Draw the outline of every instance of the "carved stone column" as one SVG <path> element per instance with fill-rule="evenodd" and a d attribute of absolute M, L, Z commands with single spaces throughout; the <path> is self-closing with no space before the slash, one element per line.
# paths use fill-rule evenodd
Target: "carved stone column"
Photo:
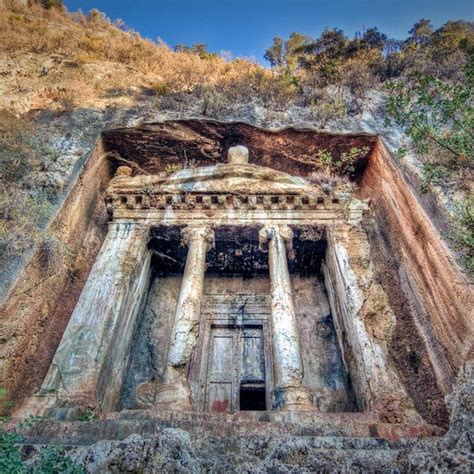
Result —
<path fill-rule="evenodd" d="M 86 408 L 93 409 L 100 413 L 113 410 L 119 398 L 135 325 L 149 282 L 150 253 L 147 248 L 149 232 L 148 227 L 132 223 L 111 223 L 105 240 L 94 264 L 67 326 L 40 391 L 29 399 L 21 411 L 23 415 L 31 413 L 65 417 L 72 416 L 74 411 Z"/>
<path fill-rule="evenodd" d="M 303 368 L 297 327 L 292 295 L 290 278 L 288 268 L 286 251 L 291 249 L 293 234 L 290 228 L 286 226 L 276 226 L 262 228 L 259 234 L 260 248 L 269 251 L 269 265 L 271 285 L 271 301 L 273 354 L 275 378 L 275 408 L 290 410 L 314 410 L 311 391 L 302 385 L 303 375 Z"/>
<path fill-rule="evenodd" d="M 197 342 L 206 263 L 206 256 L 208 251 L 214 243 L 214 233 L 209 226 L 189 227 L 182 231 L 182 239 L 189 247 L 179 296 L 176 309 L 173 333 L 162 385 L 158 388 L 155 400 L 157 408 L 180 409 L 191 409 L 191 395 L 187 377 L 187 367 L 193 350 Z"/>

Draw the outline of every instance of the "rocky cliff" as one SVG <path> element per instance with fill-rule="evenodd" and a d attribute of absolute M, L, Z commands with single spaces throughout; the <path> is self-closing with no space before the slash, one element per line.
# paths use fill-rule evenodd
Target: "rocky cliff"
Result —
<path fill-rule="evenodd" d="M 391 366 L 403 382 L 418 412 L 429 422 L 446 430 L 444 437 L 416 441 L 337 437 L 337 433 L 297 431 L 282 434 L 269 427 L 267 435 L 247 437 L 231 430 L 224 441 L 202 426 L 180 423 L 157 426 L 151 434 L 125 436 L 137 429 L 125 422 L 120 440 L 111 432 L 101 441 L 94 433 L 108 433 L 95 422 L 75 428 L 87 434 L 73 443 L 60 437 L 58 425 L 42 426 L 42 433 L 29 433 L 26 443 L 33 445 L 48 443 L 48 433 L 58 444 L 69 445 L 71 456 L 91 470 L 175 470 L 179 472 L 272 470 L 317 471 L 420 471 L 432 469 L 468 471 L 472 466 L 472 380 L 473 302 L 469 279 L 456 261 L 456 253 L 450 248 L 448 210 L 452 194 L 439 192 L 420 194 L 420 163 L 414 154 L 397 161 L 392 154 L 405 141 L 400 129 L 384 127 L 383 97 L 377 92 L 368 93 L 362 112 L 342 118 L 321 117 L 310 108 L 288 100 L 271 101 L 257 95 L 251 99 L 194 91 L 163 92 L 156 74 L 145 74 L 117 60 L 61 53 L 35 52 L 19 49 L 0 56 L 0 106 L 4 118 L 1 128 L 4 137 L 21 137 L 15 142 L 23 147 L 24 132 L 41 165 L 31 172 L 31 189 L 48 189 L 48 206 L 41 220 L 30 218 L 41 231 L 40 240 L 35 234 L 20 251 L 1 254 L 0 284 L 2 331 L 0 340 L 1 386 L 9 389 L 9 397 L 17 403 L 32 393 L 42 381 L 105 235 L 107 216 L 103 192 L 118 165 L 127 164 L 138 173 L 168 173 L 176 169 L 218 162 L 229 145 L 247 144 L 255 161 L 264 165 L 276 160 L 280 168 L 306 177 L 314 166 L 314 153 L 317 148 L 361 146 L 369 142 L 372 151 L 360 164 L 356 194 L 371 204 L 363 225 L 369 237 L 357 263 L 362 280 L 369 273 L 389 298 L 382 303 L 390 307 L 390 337 L 386 338 Z M 377 331 L 377 295 L 368 287 L 359 313 L 373 331 Z M 23 13 L 9 13 L 8 22 L 24 22 Z M 223 63 L 200 66 L 226 69 Z M 43 245 L 43 236 L 55 243 L 50 247 Z M 193 70 L 194 58 L 187 66 Z"/>

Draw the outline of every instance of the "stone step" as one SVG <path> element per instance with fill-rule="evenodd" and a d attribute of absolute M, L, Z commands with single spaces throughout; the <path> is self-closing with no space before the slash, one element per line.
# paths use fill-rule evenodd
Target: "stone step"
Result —
<path fill-rule="evenodd" d="M 321 413 L 318 420 L 311 414 L 296 416 L 292 413 L 290 420 L 262 421 L 262 411 L 259 415 L 246 413 L 245 417 L 229 415 L 224 417 L 206 413 L 161 413 L 159 415 L 144 417 L 144 413 L 122 413 L 113 419 L 77 421 L 41 420 L 25 433 L 25 442 L 29 444 L 41 444 L 48 443 L 64 445 L 89 445 L 101 440 L 121 440 L 133 434 L 146 435 L 158 434 L 167 428 L 176 428 L 186 431 L 199 444 L 201 440 L 205 440 L 207 446 L 210 438 L 220 439 L 279 438 L 298 437 L 327 438 L 333 440 L 339 438 L 386 440 L 392 442 L 402 439 L 439 436 L 443 434 L 439 428 L 431 425 L 411 425 L 396 423 L 384 423 L 369 417 L 365 418 L 359 414 L 351 414 L 347 417 L 325 416 Z"/>
<path fill-rule="evenodd" d="M 378 438 L 321 437 L 307 436 L 286 436 L 278 437 L 257 435 L 236 437 L 213 436 L 195 437 L 180 429 L 167 428 L 153 435 L 132 435 L 121 441 L 103 441 L 93 444 L 74 445 L 63 441 L 68 456 L 85 467 L 87 472 L 175 472 L 190 473 L 207 472 L 211 473 L 274 472 L 407 472 L 407 457 L 415 453 L 416 459 L 431 457 L 437 451 L 442 451 L 442 443 L 440 438 L 420 439 L 405 439 L 393 442 Z M 30 444 L 24 448 L 31 456 L 43 449 L 41 444 Z"/>
<path fill-rule="evenodd" d="M 110 415 L 108 419 L 84 421 L 41 420 L 24 433 L 25 452 L 37 455 L 43 444 L 64 446 L 68 455 L 76 462 L 84 466 L 87 472 L 207 472 L 211 473 L 278 472 L 402 472 L 407 471 L 406 458 L 413 453 L 428 457 L 441 450 L 442 438 L 433 436 L 442 434 L 439 428 L 427 425 L 412 425 L 382 422 L 374 414 L 336 414 L 248 412 L 231 415 L 206 413 L 133 411 Z"/>
<path fill-rule="evenodd" d="M 214 421 L 222 423 L 251 422 L 251 421 L 285 423 L 314 422 L 328 422 L 337 421 L 367 423 L 378 423 L 387 421 L 384 416 L 379 413 L 369 412 L 336 412 L 300 411 L 240 411 L 233 413 L 163 410 L 123 410 L 119 412 L 113 412 L 106 415 L 106 419 L 153 419 L 181 421 Z"/>

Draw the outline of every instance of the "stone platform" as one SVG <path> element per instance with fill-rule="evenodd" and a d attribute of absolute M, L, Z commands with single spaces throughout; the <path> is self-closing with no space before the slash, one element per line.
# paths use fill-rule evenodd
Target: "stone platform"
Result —
<path fill-rule="evenodd" d="M 62 446 L 68 455 L 88 472 L 177 472 L 182 473 L 305 472 L 418 472 L 426 468 L 448 464 L 460 468 L 460 472 L 468 472 L 470 458 L 463 450 L 447 451 L 441 429 L 428 425 L 411 425 L 382 422 L 375 414 L 350 413 L 326 414 L 302 412 L 288 413 L 242 412 L 231 415 L 189 412 L 153 412 L 136 410 L 111 414 L 107 419 L 85 421 L 41 420 L 24 433 L 25 452 L 33 459 L 44 444 Z"/>
<path fill-rule="evenodd" d="M 189 412 L 132 410 L 108 414 L 107 419 L 84 421 L 43 420 L 39 422 L 26 433 L 25 439 L 28 444 L 54 444 L 74 446 L 87 445 L 103 440 L 119 441 L 133 434 L 144 435 L 156 435 L 168 428 L 185 430 L 195 440 L 214 438 L 269 437 L 273 438 L 284 437 L 379 438 L 392 442 L 405 438 L 437 437 L 443 435 L 443 430 L 435 426 L 382 422 L 379 415 L 368 413 L 339 413 L 273 412 L 251 411 L 228 414 Z"/>

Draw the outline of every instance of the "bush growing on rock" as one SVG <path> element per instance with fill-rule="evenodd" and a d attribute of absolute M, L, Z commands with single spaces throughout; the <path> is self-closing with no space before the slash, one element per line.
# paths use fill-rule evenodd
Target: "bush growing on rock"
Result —
<path fill-rule="evenodd" d="M 416 151 L 422 162 L 422 192 L 429 192 L 433 186 L 461 191 L 465 198 L 451 208 L 453 223 L 452 239 L 457 249 L 462 252 L 462 260 L 468 272 L 474 272 L 474 218 L 472 187 L 474 172 L 474 109 L 472 84 L 474 84 L 474 51 L 471 51 L 470 62 L 464 67 L 464 74 L 451 81 L 444 81 L 433 76 L 414 72 L 406 82 L 399 81 L 389 84 L 386 108 L 388 114 L 387 123 L 393 122 L 402 128 L 409 139 L 411 147 Z"/>

